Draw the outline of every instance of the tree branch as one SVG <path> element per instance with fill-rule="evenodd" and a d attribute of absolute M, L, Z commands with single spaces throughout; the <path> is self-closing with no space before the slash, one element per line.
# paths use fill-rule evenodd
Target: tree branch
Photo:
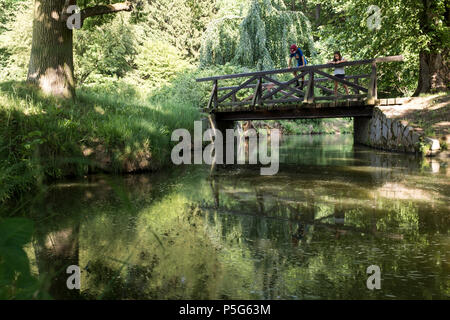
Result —
<path fill-rule="evenodd" d="M 81 10 L 81 21 L 83 21 L 87 18 L 89 17 L 107 14 L 120 12 L 121 11 L 132 11 L 133 9 L 133 4 L 128 1 L 124 1 L 126 2 L 106 5 L 101 5 L 90 7 L 84 8 L 86 9 Z"/>

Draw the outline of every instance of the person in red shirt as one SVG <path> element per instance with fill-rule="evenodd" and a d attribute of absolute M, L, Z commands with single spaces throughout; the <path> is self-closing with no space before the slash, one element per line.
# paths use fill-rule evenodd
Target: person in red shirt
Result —
<path fill-rule="evenodd" d="M 301 49 L 294 44 L 292 44 L 290 48 L 290 54 L 289 58 L 288 67 L 291 68 L 292 66 L 292 58 L 295 58 L 297 63 L 297 67 L 305 66 L 307 63 L 307 61 Z M 300 87 L 300 90 L 302 90 L 304 86 L 304 77 L 302 77 L 302 83 Z M 296 78 L 297 74 L 297 71 L 294 71 L 294 75 Z M 298 81 L 297 82 L 297 86 L 299 86 Z"/>

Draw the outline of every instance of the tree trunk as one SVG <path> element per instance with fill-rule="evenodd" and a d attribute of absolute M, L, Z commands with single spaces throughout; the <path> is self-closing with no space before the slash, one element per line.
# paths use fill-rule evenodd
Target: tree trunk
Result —
<path fill-rule="evenodd" d="M 422 93 L 429 93 L 450 90 L 450 55 L 448 49 L 441 52 L 420 52 L 419 56 L 420 64 L 418 86 L 413 96 L 417 96 Z"/>
<path fill-rule="evenodd" d="M 73 60 L 73 37 L 72 30 L 67 27 L 66 23 L 61 15 L 65 4 L 65 0 L 35 0 L 33 28 L 32 46 L 27 79 L 28 81 L 37 85 L 45 93 L 53 96 L 65 98 L 70 98 L 74 97 L 75 91 L 75 86 Z"/>
<path fill-rule="evenodd" d="M 422 0 L 420 12 L 418 17 L 420 22 L 421 31 L 425 34 L 430 35 L 430 40 L 427 51 L 423 50 L 419 53 L 419 75 L 418 86 L 413 96 L 417 96 L 422 93 L 429 93 L 449 90 L 450 82 L 450 49 L 448 45 L 447 37 L 436 32 L 435 27 L 436 21 L 436 17 L 443 15 L 444 19 L 443 24 L 448 27 L 450 27 L 449 15 L 450 13 L 447 6 L 442 12 L 442 8 L 439 8 L 436 1 L 430 0 Z"/>

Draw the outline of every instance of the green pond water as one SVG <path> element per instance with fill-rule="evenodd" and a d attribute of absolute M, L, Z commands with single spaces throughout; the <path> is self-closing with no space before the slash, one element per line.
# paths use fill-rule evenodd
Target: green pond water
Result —
<path fill-rule="evenodd" d="M 39 203 L 28 209 L 35 222 L 33 241 L 25 247 L 34 273 L 46 278 L 50 295 L 55 298 L 118 299 L 450 299 L 450 169 L 445 161 L 434 159 L 421 159 L 412 155 L 389 153 L 353 145 L 352 135 L 336 136 L 295 136 L 283 138 L 280 149 L 280 170 L 276 176 L 261 176 L 259 168 L 252 166 L 221 168 L 211 175 L 209 165 L 195 165 L 174 167 L 162 173 L 119 176 L 95 175 L 79 180 L 68 180 L 52 185 L 48 193 Z M 68 290 L 66 268 L 70 265 L 79 265 L 81 270 L 81 290 Z M 381 268 L 381 289 L 368 290 L 367 285 L 367 266 L 376 265 Z"/>

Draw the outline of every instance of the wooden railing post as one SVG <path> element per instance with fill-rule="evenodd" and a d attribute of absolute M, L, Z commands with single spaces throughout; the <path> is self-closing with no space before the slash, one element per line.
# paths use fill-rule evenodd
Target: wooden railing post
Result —
<path fill-rule="evenodd" d="M 367 100 L 367 104 L 375 104 L 377 97 L 377 76 L 376 65 L 376 61 L 375 61 L 373 62 L 372 63 L 372 70 L 369 83 Z"/>
<path fill-rule="evenodd" d="M 214 108 L 216 109 L 218 106 L 218 80 L 214 80 L 213 98 L 214 104 Z"/>
<path fill-rule="evenodd" d="M 214 108 L 217 108 L 217 94 L 218 90 L 217 85 L 217 80 L 214 80 L 213 87 L 209 101 L 206 109 L 211 111 L 213 109 L 212 107 L 214 104 Z"/>
<path fill-rule="evenodd" d="M 307 103 L 314 103 L 314 71 L 310 71 L 309 74 L 309 79 L 307 91 L 304 98 L 304 102 Z"/>
<path fill-rule="evenodd" d="M 251 106 L 253 107 L 257 104 L 261 106 L 262 102 L 261 104 L 262 98 L 261 100 L 262 94 L 262 77 L 259 77 L 258 80 L 255 90 L 254 96 L 253 97 Z"/>
<path fill-rule="evenodd" d="M 353 88 L 353 90 L 355 94 L 359 94 L 359 90 L 357 88 Z M 357 77 L 356 79 L 355 77 L 354 82 L 356 85 L 359 85 L 359 81 Z"/>

